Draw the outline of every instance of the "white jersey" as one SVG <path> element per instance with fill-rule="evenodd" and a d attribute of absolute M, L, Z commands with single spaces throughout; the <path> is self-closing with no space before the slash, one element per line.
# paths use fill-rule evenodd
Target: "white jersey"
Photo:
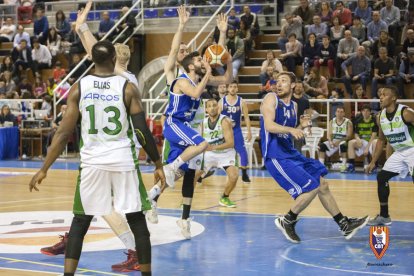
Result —
<path fill-rule="evenodd" d="M 344 118 L 342 124 L 339 125 L 337 122 L 337 117 L 333 118 L 331 126 L 332 132 L 332 139 L 335 140 L 341 140 L 347 137 L 348 126 L 351 122 L 348 118 Z"/>
<path fill-rule="evenodd" d="M 121 76 L 122 76 L 128 80 L 128 81 L 132 83 L 138 88 L 138 81 L 135 75 L 132 73 L 128 71 L 123 71 L 125 72 L 122 72 Z"/>
<path fill-rule="evenodd" d="M 124 101 L 124 91 L 128 81 L 124 78 L 120 76 L 100 76 L 90 75 L 83 78 L 79 81 L 79 89 L 80 93 L 79 108 L 82 117 L 81 126 L 81 147 L 80 151 L 81 159 L 81 167 L 93 167 L 104 170 L 113 171 L 130 171 L 136 169 L 135 163 L 137 160 L 133 138 L 133 130 L 131 127 Z"/>
<path fill-rule="evenodd" d="M 209 119 L 210 118 L 205 118 L 203 124 L 203 137 L 209 144 L 214 145 L 220 145 L 225 143 L 224 130 L 223 132 L 222 122 L 225 118 L 229 118 L 227 116 L 220 114 L 219 117 L 214 124 L 213 128 L 210 128 Z M 219 153 L 223 153 L 227 154 L 231 152 L 235 151 L 233 147 L 228 149 L 222 150 L 216 150 L 212 152 Z"/>

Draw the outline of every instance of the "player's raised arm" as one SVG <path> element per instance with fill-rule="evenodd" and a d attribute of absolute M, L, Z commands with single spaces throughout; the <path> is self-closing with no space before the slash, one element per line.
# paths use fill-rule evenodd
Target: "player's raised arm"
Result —
<path fill-rule="evenodd" d="M 64 149 L 70 137 L 73 133 L 75 127 L 79 117 L 79 107 L 78 103 L 79 99 L 78 83 L 76 83 L 71 87 L 67 103 L 67 109 L 65 115 L 62 120 L 55 134 L 50 147 L 48 148 L 47 155 L 44 162 L 42 168 L 34 176 L 31 181 L 29 185 L 30 191 L 34 190 L 39 191 L 36 185 L 41 183 L 46 176 L 47 172 L 50 167 L 60 155 Z"/>
<path fill-rule="evenodd" d="M 78 11 L 77 19 L 75 24 L 75 29 L 81 40 L 83 46 L 90 57 L 93 55 L 91 54 L 93 45 L 97 43 L 96 39 L 90 30 L 86 22 L 87 20 L 87 16 L 91 8 L 93 1 L 89 0 L 86 5 L 82 10 Z"/>
<path fill-rule="evenodd" d="M 303 130 L 284 126 L 275 123 L 276 113 L 276 106 L 277 102 L 275 95 L 272 93 L 267 94 L 262 103 L 261 110 L 263 116 L 264 124 L 266 131 L 277 134 L 291 134 L 295 139 L 299 139 L 303 138 L 304 134 L 303 135 Z"/>
<path fill-rule="evenodd" d="M 142 105 L 139 92 L 135 85 L 128 83 L 125 92 L 125 102 L 128 112 L 131 117 L 132 123 L 138 140 L 141 145 L 145 151 L 154 163 L 156 167 L 154 174 L 155 178 L 155 184 L 160 180 L 163 188 L 165 185 L 165 177 L 163 172 L 161 159 L 154 139 L 146 123 L 146 117 Z"/>
<path fill-rule="evenodd" d="M 175 34 L 171 45 L 171 49 L 168 56 L 167 60 L 164 66 L 164 72 L 166 75 L 168 85 L 169 84 L 174 80 L 176 76 L 175 75 L 177 56 L 178 52 L 180 48 L 180 44 L 182 40 L 183 33 L 185 25 L 188 21 L 189 19 L 189 15 L 184 4 L 177 9 L 179 20 L 179 24 L 178 29 Z"/>
<path fill-rule="evenodd" d="M 220 33 L 218 44 L 224 47 L 227 45 L 225 45 L 226 40 L 228 24 L 228 17 L 226 14 L 222 13 L 220 13 L 217 17 L 217 28 L 219 29 Z"/>

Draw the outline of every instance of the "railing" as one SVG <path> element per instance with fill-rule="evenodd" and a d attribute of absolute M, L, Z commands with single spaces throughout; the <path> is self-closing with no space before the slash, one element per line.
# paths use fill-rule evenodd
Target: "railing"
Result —
<path fill-rule="evenodd" d="M 3 106 L 4 104 L 8 105 L 9 102 L 14 102 L 21 103 L 26 102 L 29 104 L 30 104 L 29 112 L 22 112 L 24 111 L 16 112 L 12 112 L 14 116 L 15 115 L 24 115 L 33 118 L 34 116 L 34 112 L 33 103 L 37 102 L 41 102 L 44 100 L 38 99 L 1 99 L 0 102 L 0 106 Z"/>
<path fill-rule="evenodd" d="M 133 10 L 135 8 L 140 5 L 139 12 L 135 18 L 141 17 L 141 23 L 136 27 L 132 33 L 123 43 L 124 44 L 141 28 L 143 27 L 143 0 L 138 0 L 116 23 L 111 30 L 107 32 L 101 40 L 104 40 L 111 35 L 114 30 L 120 25 Z M 63 84 L 67 82 L 67 81 L 80 66 L 83 65 L 88 58 L 88 55 L 85 55 L 84 57 L 75 67 L 57 86 L 53 91 L 54 105 L 54 119 L 56 116 L 56 105 L 64 98 L 65 98 L 70 91 L 70 89 L 64 93 L 58 101 L 56 97 L 56 92 Z M 93 62 L 82 74 L 79 79 L 86 75 L 93 66 Z M 120 36 L 123 32 L 117 36 L 112 42 L 115 42 Z M 125 27 L 124 31 L 127 29 Z"/>
<path fill-rule="evenodd" d="M 17 8 L 18 8 L 17 5 L 13 4 L 12 5 L 8 4 L 0 4 L 0 17 L 2 21 L 2 25 L 7 17 L 10 17 L 14 19 L 14 25 L 18 26 Z"/>

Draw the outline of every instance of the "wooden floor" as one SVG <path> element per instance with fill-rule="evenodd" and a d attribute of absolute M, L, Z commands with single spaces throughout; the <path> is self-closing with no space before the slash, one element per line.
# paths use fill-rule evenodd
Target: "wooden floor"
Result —
<path fill-rule="evenodd" d="M 288 211 L 293 201 L 287 193 L 279 187 L 272 178 L 252 177 L 252 184 L 243 184 L 240 179 L 235 189 L 231 195 L 231 199 L 237 202 L 237 208 L 226 208 L 218 206 L 218 200 L 223 191 L 226 178 L 222 176 L 213 176 L 203 181 L 203 185 L 197 185 L 193 202 L 193 210 L 199 210 L 269 214 L 279 214 Z M 63 170 L 50 170 L 46 180 L 39 186 L 40 192 L 29 192 L 28 184 L 32 174 L 0 178 L 0 212 L 35 211 L 49 210 L 62 211 L 72 210 L 77 171 Z M 350 216 L 374 215 L 378 213 L 377 185 L 375 181 L 335 180 L 330 180 L 330 187 L 343 214 Z M 412 212 L 414 204 L 414 185 L 410 182 L 391 182 L 390 213 L 394 220 L 403 220 L 414 221 L 414 213 Z M 159 199 L 159 208 L 179 208 L 181 204 L 181 185 L 179 180 L 174 190 L 168 189 Z M 301 215 L 306 216 L 329 216 L 317 198 Z M 143 177 L 147 190 L 152 186 L 152 175 L 144 172 Z M 20 169 L 0 168 L 0 171 L 9 171 L 35 173 L 35 169 Z"/>

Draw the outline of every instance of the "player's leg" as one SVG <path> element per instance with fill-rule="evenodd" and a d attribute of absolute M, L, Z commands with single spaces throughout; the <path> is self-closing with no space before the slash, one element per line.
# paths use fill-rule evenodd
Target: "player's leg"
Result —
<path fill-rule="evenodd" d="M 242 179 L 243 183 L 249 183 L 251 182 L 249 177 L 247 173 L 248 160 L 248 156 L 244 141 L 244 138 L 242 134 L 241 128 L 235 128 L 234 130 L 233 128 L 234 138 L 234 147 L 237 153 L 239 154 L 240 158 L 240 162 L 239 166 L 242 171 Z"/>
<path fill-rule="evenodd" d="M 231 193 L 234 189 L 237 183 L 237 182 L 239 175 L 239 171 L 237 167 L 233 165 L 229 165 L 231 166 L 223 166 L 223 168 L 226 172 L 227 176 L 227 182 L 222 196 L 220 200 L 219 199 L 219 203 L 221 206 L 228 207 L 232 208 L 237 207 L 236 203 L 230 200 L 229 197 Z"/>
<path fill-rule="evenodd" d="M 347 168 L 346 163 L 347 165 L 347 144 L 346 142 L 342 142 L 339 146 L 339 152 L 342 162 L 341 168 L 341 172 L 345 172 Z"/>
<path fill-rule="evenodd" d="M 329 152 L 332 147 L 330 146 L 329 141 L 325 141 L 325 142 L 319 144 L 319 150 L 318 154 L 319 160 L 322 164 L 325 164 L 325 161 L 326 153 Z"/>
<path fill-rule="evenodd" d="M 348 148 L 347 152 L 348 154 L 348 167 L 347 172 L 350 172 L 355 171 L 355 162 L 356 152 L 358 149 L 360 145 L 357 145 L 357 140 L 355 139 L 353 139 L 348 142 Z"/>
<path fill-rule="evenodd" d="M 183 202 L 183 208 L 181 220 L 177 220 L 177 225 L 180 227 L 182 235 L 187 239 L 191 239 L 191 235 L 190 228 L 191 227 L 190 222 L 191 221 L 190 216 L 191 206 L 194 193 L 195 170 L 189 168 L 184 174 L 182 190 Z"/>

